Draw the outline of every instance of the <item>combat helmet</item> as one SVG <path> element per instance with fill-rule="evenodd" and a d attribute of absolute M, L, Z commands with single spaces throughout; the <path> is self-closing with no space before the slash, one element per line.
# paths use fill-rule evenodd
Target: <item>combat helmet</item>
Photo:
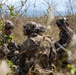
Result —
<path fill-rule="evenodd" d="M 32 33 L 45 32 L 45 27 L 42 25 L 38 23 L 30 21 L 31 22 L 26 23 L 23 27 L 24 27 L 24 31 L 26 34 L 27 35 L 31 34 Z"/>
<path fill-rule="evenodd" d="M 37 32 L 45 32 L 46 28 L 45 26 L 38 23 L 37 24 L 37 29 L 36 27 Z"/>
<path fill-rule="evenodd" d="M 4 25 L 5 23 L 5 29 L 10 30 L 8 29 L 13 29 L 14 28 L 14 24 L 9 20 L 5 20 Z"/>
<path fill-rule="evenodd" d="M 64 26 L 64 25 L 68 26 L 69 25 L 68 20 L 68 19 L 64 17 L 64 18 L 57 19 L 56 21 L 56 25 L 59 26 Z"/>

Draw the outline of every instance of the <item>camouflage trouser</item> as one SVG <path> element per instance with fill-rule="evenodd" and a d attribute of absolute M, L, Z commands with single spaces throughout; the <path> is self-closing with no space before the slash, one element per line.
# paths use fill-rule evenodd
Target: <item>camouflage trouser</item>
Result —
<path fill-rule="evenodd" d="M 52 71 L 49 69 L 42 69 L 37 63 L 34 68 L 32 67 L 29 71 L 28 75 L 53 75 L 53 71 Z"/>
<path fill-rule="evenodd" d="M 29 72 L 33 73 L 31 74 L 34 75 L 53 75 L 54 69 L 53 71 L 53 67 L 52 69 L 53 65 L 50 66 L 49 64 L 49 60 L 48 60 L 47 56 L 43 56 L 43 57 L 36 59 L 33 66 L 32 67 Z M 28 73 L 28 75 L 29 75 L 29 74 Z"/>
<path fill-rule="evenodd" d="M 63 67 L 61 68 L 65 68 L 66 67 L 68 63 L 67 58 L 68 60 L 68 54 L 66 50 L 65 50 L 67 46 L 66 44 L 65 46 L 61 45 L 59 47 L 59 43 L 58 45 L 56 41 L 55 46 L 56 50 L 57 48 L 57 67 L 59 68 Z"/>
<path fill-rule="evenodd" d="M 61 49 L 57 51 L 57 62 L 56 66 L 57 70 L 60 70 L 62 68 L 63 69 L 64 67 L 65 69 L 68 63 L 67 58 L 68 60 L 68 53 L 62 49 Z"/>

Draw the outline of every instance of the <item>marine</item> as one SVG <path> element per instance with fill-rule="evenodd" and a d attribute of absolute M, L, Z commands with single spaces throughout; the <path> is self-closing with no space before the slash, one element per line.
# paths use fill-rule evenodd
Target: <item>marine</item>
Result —
<path fill-rule="evenodd" d="M 38 23 L 34 22 L 30 22 L 26 23 L 23 27 L 23 31 L 25 36 L 26 34 L 27 38 L 20 46 L 20 54 L 21 52 L 20 58 L 20 62 L 19 67 L 20 65 L 21 70 L 20 74 L 23 75 L 29 75 L 31 73 L 34 75 L 44 75 L 46 74 L 49 75 L 54 73 L 51 71 L 55 71 L 50 67 L 54 67 L 52 66 L 52 62 L 54 61 L 56 61 L 55 58 L 55 52 L 53 51 L 55 51 L 53 47 L 51 39 L 47 37 L 44 35 L 46 27 L 45 29 L 45 26 L 42 25 Z M 53 53 L 53 56 L 50 56 L 50 53 Z M 51 62 L 51 59 L 54 60 L 52 61 Z"/>
<path fill-rule="evenodd" d="M 56 24 L 60 31 L 59 34 L 59 39 L 56 43 L 55 41 L 55 48 L 57 49 L 58 57 L 59 61 L 60 59 L 61 65 L 64 69 L 66 67 L 68 63 L 67 58 L 68 60 L 68 53 L 67 52 L 72 39 L 74 32 L 69 26 L 68 19 L 66 18 L 61 18 L 56 20 Z M 63 61 L 63 59 L 64 59 L 64 60 Z"/>

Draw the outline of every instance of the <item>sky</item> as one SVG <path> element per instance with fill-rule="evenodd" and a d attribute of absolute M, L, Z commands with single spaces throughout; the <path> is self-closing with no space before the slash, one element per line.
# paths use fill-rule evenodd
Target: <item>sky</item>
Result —
<path fill-rule="evenodd" d="M 52 3 L 51 2 L 55 5 L 55 6 L 58 11 L 64 11 L 65 9 L 65 4 L 67 0 L 27 0 L 27 5 L 30 4 L 31 5 L 35 3 L 36 7 L 34 7 L 38 10 L 45 9 L 47 8 L 47 3 L 46 2 Z M 8 5 L 13 4 L 18 5 L 19 4 L 21 0 L 7 0 L 9 1 L 5 0 L 1 0 L 4 2 L 7 1 L 6 4 Z M 33 10 L 32 6 L 31 7 Z M 24 0 L 22 0 L 22 1 L 23 1 Z M 51 4 L 50 3 L 50 5 L 51 5 Z"/>
<path fill-rule="evenodd" d="M 46 11 L 48 8 L 48 4 L 49 2 L 50 7 L 51 5 L 55 12 L 56 11 L 65 11 L 66 8 L 65 7 L 67 0 L 27 0 L 25 7 L 23 9 L 26 7 L 26 9 L 29 5 L 30 7 L 28 9 L 27 13 L 30 14 L 33 12 L 33 13 L 37 12 L 37 13 L 42 12 L 40 13 L 46 12 Z M 0 0 L 0 1 L 5 2 L 6 2 L 7 5 L 13 5 L 17 6 L 22 3 L 20 3 L 21 0 L 7 0 L 9 1 L 5 0 Z M 23 1 L 25 0 L 22 0 Z M 30 12 L 29 13 L 29 11 L 30 11 Z M 36 14 L 36 15 L 37 15 L 38 14 Z"/>

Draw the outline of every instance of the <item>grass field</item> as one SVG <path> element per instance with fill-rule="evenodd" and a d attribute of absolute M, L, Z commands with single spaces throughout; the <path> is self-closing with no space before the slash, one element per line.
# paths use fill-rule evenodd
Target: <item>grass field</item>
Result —
<path fill-rule="evenodd" d="M 46 30 L 47 29 L 45 34 L 48 36 L 51 36 L 49 37 L 53 38 L 54 41 L 57 41 L 59 38 L 59 30 L 56 25 L 55 22 L 58 17 L 55 17 L 51 23 L 49 21 L 49 24 L 47 24 L 47 17 L 31 18 L 29 18 L 25 17 L 25 19 L 23 16 L 22 18 L 14 20 L 11 21 L 13 21 L 15 25 L 14 34 L 15 38 L 14 39 L 17 44 L 21 44 L 26 38 L 28 36 L 24 36 L 23 33 L 23 25 L 28 22 L 30 21 L 34 21 L 44 25 L 46 26 Z M 76 15 L 71 15 L 73 16 L 66 16 L 69 20 L 70 27 L 69 25 L 69 27 L 74 30 L 75 34 L 76 32 Z M 55 75 L 73 75 L 69 73 L 70 72 L 64 71 L 63 72 L 61 71 L 58 72 L 57 71 Z M 9 19 L 9 18 L 5 18 L 8 19 Z M 10 19 L 10 20 L 11 20 L 12 19 Z"/>

